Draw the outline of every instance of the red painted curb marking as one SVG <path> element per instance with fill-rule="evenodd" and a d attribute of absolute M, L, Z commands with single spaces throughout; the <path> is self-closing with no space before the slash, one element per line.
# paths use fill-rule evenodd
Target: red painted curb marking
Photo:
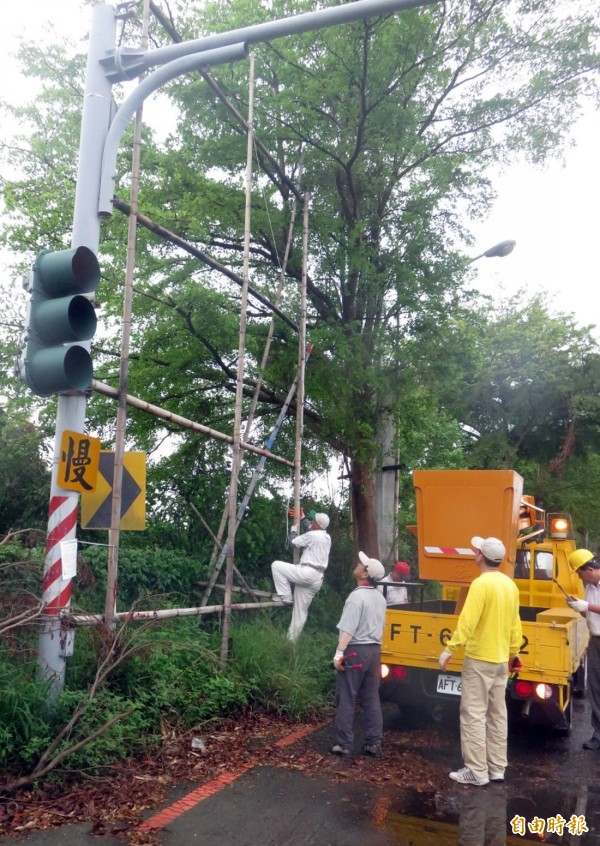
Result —
<path fill-rule="evenodd" d="M 246 764 L 235 772 L 223 774 L 209 782 L 195 789 L 179 800 L 146 820 L 138 826 L 136 830 L 143 831 L 160 829 L 200 803 L 230 784 L 246 772 L 254 767 L 254 764 Z M 326 721 L 317 725 L 303 728 L 275 742 L 272 746 L 281 747 L 290 745 L 305 736 L 328 724 Z"/>

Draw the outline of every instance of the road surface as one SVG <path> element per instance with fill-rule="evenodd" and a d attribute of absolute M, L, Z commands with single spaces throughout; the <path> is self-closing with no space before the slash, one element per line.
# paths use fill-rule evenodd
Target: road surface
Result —
<path fill-rule="evenodd" d="M 582 699 L 574 703 L 573 729 L 568 736 L 524 727 L 510 734 L 510 763 L 505 784 L 491 784 L 482 788 L 457 785 L 446 774 L 461 765 L 457 718 L 450 714 L 441 723 L 413 726 L 391 705 L 385 706 L 385 750 L 397 773 L 416 773 L 400 786 L 387 776 L 383 763 L 360 756 L 355 760 L 334 759 L 328 753 L 331 738 L 326 726 L 289 741 L 289 756 L 274 765 L 251 762 L 208 783 L 178 785 L 160 807 L 148 809 L 129 842 L 176 846 L 199 843 L 214 846 L 429 846 L 476 846 L 541 842 L 600 846 L 600 754 L 583 750 L 580 743 L 590 735 L 588 707 Z M 0 839 L 1 846 L 19 842 L 30 846 L 123 846 L 127 838 L 91 836 L 91 825 L 81 824 Z M 360 730 L 355 747 L 360 749 Z"/>

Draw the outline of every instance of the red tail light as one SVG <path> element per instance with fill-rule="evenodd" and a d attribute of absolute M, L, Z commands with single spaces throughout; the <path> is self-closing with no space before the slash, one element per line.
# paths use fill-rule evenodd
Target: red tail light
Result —
<path fill-rule="evenodd" d="M 405 666 L 391 665 L 381 663 L 380 674 L 382 679 L 390 678 L 399 681 L 407 680 L 408 672 Z"/>
<path fill-rule="evenodd" d="M 400 681 L 404 681 L 407 677 L 408 673 L 406 667 L 400 666 L 395 665 L 391 667 L 391 674 L 390 672 L 391 677 L 395 679 Z"/>
<path fill-rule="evenodd" d="M 513 688 L 514 694 L 520 698 L 524 699 L 530 697 L 533 691 L 532 685 L 528 682 L 520 680 L 515 683 Z"/>

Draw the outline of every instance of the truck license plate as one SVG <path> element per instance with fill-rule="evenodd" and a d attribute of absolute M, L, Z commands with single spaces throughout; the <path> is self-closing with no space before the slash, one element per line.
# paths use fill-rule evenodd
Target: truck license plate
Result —
<path fill-rule="evenodd" d="M 461 677 L 452 675 L 441 674 L 438 675 L 437 688 L 438 693 L 461 696 Z"/>

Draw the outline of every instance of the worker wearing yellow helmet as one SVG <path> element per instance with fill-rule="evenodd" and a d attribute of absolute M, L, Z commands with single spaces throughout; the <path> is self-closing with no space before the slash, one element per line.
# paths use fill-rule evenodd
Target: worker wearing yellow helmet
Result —
<path fill-rule="evenodd" d="M 585 615 L 590 637 L 587 655 L 587 670 L 586 689 L 591 708 L 591 719 L 593 731 L 592 737 L 583 743 L 583 748 L 590 750 L 600 750 L 600 562 L 593 552 L 586 549 L 577 549 L 569 557 L 569 563 L 572 569 L 577 573 L 584 585 L 585 599 L 572 598 L 567 602 L 572 609 Z"/>

